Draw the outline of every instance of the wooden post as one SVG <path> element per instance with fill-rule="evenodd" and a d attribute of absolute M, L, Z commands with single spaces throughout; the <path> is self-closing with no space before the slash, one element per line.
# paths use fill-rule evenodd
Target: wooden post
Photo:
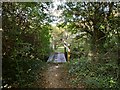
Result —
<path fill-rule="evenodd" d="M 68 61 L 67 52 L 66 47 L 64 47 L 64 53 L 66 60 L 67 61 Z"/>
<path fill-rule="evenodd" d="M 70 47 L 68 45 L 68 56 L 67 54 L 68 58 L 68 61 L 70 61 Z"/>
<path fill-rule="evenodd" d="M 67 42 L 63 40 L 61 41 L 64 41 L 64 52 L 66 60 L 67 61 L 71 60 L 70 59 L 70 47 Z"/>

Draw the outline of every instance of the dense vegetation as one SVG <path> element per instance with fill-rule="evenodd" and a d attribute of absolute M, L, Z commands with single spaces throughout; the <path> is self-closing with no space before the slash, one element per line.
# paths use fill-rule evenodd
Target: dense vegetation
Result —
<path fill-rule="evenodd" d="M 120 36 L 119 38 L 120 30 L 120 17 L 119 13 L 120 9 L 120 5 L 119 3 L 109 2 L 87 2 L 89 3 L 81 2 L 68 2 L 63 5 L 59 8 L 64 8 L 63 14 L 62 17 L 64 17 L 64 22 L 57 25 L 60 27 L 66 28 L 70 33 L 71 31 L 71 35 L 75 34 L 77 36 L 72 39 L 71 46 L 71 61 L 70 65 L 69 72 L 73 79 L 73 81 L 71 82 L 78 84 L 82 81 L 87 87 L 92 88 L 117 88 L 119 87 L 120 77 L 120 68 L 119 70 L 120 62 L 120 56 L 119 58 L 120 51 L 120 40 L 119 42 Z M 70 37 L 66 40 L 66 41 L 70 41 Z"/>
<path fill-rule="evenodd" d="M 43 63 L 47 60 L 49 55 L 52 51 L 54 45 L 56 50 L 56 45 L 63 46 L 62 38 L 70 45 L 71 53 L 71 58 L 70 63 L 67 63 L 68 67 L 69 74 L 69 78 L 71 82 L 75 87 L 79 87 L 80 82 L 87 88 L 119 88 L 120 84 L 120 55 L 119 57 L 120 51 L 120 11 L 120 4 L 112 2 L 67 2 L 61 5 L 56 9 L 62 9 L 62 15 L 56 17 L 56 19 L 61 18 L 61 21 L 54 27 L 49 24 L 53 21 L 53 17 L 48 14 L 51 3 L 33 3 L 3 3 L 2 6 L 3 11 L 2 14 L 2 23 L 3 35 L 2 42 L 3 48 L 2 52 L 3 56 L 2 60 L 3 78 L 2 76 L 3 82 L 3 86 L 8 87 L 8 86 L 19 87 L 31 87 L 33 82 L 35 81 L 35 76 L 37 69 L 42 69 L 44 65 Z"/>
<path fill-rule="evenodd" d="M 50 51 L 49 44 L 50 46 L 50 36 L 49 32 L 51 29 L 51 27 L 49 23 L 48 22 L 49 19 L 47 14 L 43 11 L 46 10 L 49 5 L 49 3 L 8 3 L 3 3 L 2 6 L 3 10 L 2 17 L 3 39 L 3 52 L 2 50 L 3 56 L 2 62 L 3 68 L 3 86 L 4 86 L 8 87 L 9 85 L 14 84 L 15 87 L 24 87 L 34 81 L 35 74 L 35 70 L 39 67 L 38 66 L 42 67 L 42 61 L 46 61 L 49 55 Z"/>

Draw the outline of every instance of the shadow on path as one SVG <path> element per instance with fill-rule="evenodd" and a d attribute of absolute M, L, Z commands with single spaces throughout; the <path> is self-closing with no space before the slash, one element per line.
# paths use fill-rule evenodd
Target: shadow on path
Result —
<path fill-rule="evenodd" d="M 40 80 L 41 81 L 38 80 L 36 84 L 37 89 L 38 88 L 42 88 L 40 87 L 45 88 L 70 88 L 70 84 L 67 77 L 67 71 L 64 65 L 65 64 L 58 64 L 52 63 L 48 63 L 47 68 L 43 73 L 42 76 L 42 81 Z"/>
<path fill-rule="evenodd" d="M 41 72 L 40 70 L 38 73 L 38 74 L 36 82 L 35 83 L 37 84 L 34 84 L 34 87 L 39 88 L 75 88 L 70 84 L 70 80 L 68 78 L 68 70 L 65 64 L 66 62 L 67 64 L 65 57 L 63 53 L 58 53 L 54 55 L 51 55 L 49 59 L 48 60 L 47 65 L 44 69 L 42 73 Z"/>

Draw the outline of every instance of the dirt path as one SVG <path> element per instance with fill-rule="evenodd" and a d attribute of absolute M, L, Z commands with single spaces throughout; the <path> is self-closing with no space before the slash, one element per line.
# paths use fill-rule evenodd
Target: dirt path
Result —
<path fill-rule="evenodd" d="M 38 71 L 37 79 L 34 85 L 34 87 L 39 88 L 74 88 L 74 86 L 70 84 L 70 80 L 68 78 L 68 71 L 66 65 L 65 67 L 65 63 L 67 63 L 65 57 L 63 53 L 60 53 L 50 56 L 49 60 L 48 58 L 47 67 L 46 65 L 44 69 L 41 73 L 41 71 Z M 80 84 L 80 88 L 82 88 L 81 86 Z"/>
<path fill-rule="evenodd" d="M 56 56 L 52 59 L 55 60 L 53 62 L 55 63 L 48 64 L 48 67 L 44 74 L 44 78 L 45 84 L 43 86 L 47 88 L 66 88 L 70 86 L 67 81 L 68 81 L 67 78 L 67 73 L 66 69 L 64 65 L 64 61 L 65 63 L 66 61 L 65 57 L 63 53 L 58 53 L 54 55 Z M 60 63 L 62 64 L 57 64 Z"/>
<path fill-rule="evenodd" d="M 58 64 L 50 63 L 52 64 L 48 64 L 47 68 L 42 75 L 42 81 L 40 80 L 41 81 L 38 80 L 36 85 L 38 85 L 35 87 L 39 88 L 41 87 L 44 88 L 70 88 L 70 84 L 67 78 L 67 72 L 64 66 L 64 64 Z M 42 83 L 42 87 L 41 85 Z"/>
<path fill-rule="evenodd" d="M 46 70 L 45 74 L 45 78 L 47 82 L 46 81 L 45 87 L 52 88 L 65 88 L 69 86 L 67 80 L 66 72 L 67 73 L 65 69 L 63 64 L 51 64 L 53 65 L 49 64 L 49 68 Z"/>

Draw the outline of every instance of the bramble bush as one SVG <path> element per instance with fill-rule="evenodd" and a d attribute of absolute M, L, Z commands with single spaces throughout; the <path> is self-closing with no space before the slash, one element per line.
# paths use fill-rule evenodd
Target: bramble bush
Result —
<path fill-rule="evenodd" d="M 117 64 L 109 62 L 103 65 L 99 63 L 98 64 L 94 64 L 86 57 L 82 57 L 79 59 L 75 59 L 70 62 L 69 69 L 69 74 L 72 79 L 73 77 L 72 82 L 73 84 L 77 86 L 80 83 L 84 83 L 84 85 L 88 88 L 119 88 L 117 80 L 117 76 L 118 66 L 115 65 Z"/>

